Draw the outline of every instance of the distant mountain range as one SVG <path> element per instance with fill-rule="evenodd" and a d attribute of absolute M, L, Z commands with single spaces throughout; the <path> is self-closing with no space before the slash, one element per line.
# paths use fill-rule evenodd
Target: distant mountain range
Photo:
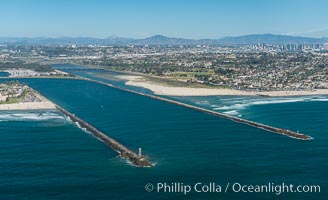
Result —
<path fill-rule="evenodd" d="M 201 39 L 197 40 L 193 39 L 176 38 L 172 38 L 160 35 L 157 35 L 150 37 L 142 39 L 138 39 L 115 37 L 110 37 L 103 39 L 88 37 L 65 37 L 53 38 L 39 37 L 35 38 L 19 37 L 0 37 L 0 44 L 23 45 L 74 45 L 72 44 L 81 45 L 136 45 L 202 45 L 236 45 L 255 44 L 259 43 L 272 44 L 304 44 L 315 43 L 319 44 L 328 42 L 328 38 L 315 38 L 295 36 L 284 35 L 262 34 L 253 34 L 251 35 L 247 35 L 235 37 L 226 37 L 218 39 Z"/>

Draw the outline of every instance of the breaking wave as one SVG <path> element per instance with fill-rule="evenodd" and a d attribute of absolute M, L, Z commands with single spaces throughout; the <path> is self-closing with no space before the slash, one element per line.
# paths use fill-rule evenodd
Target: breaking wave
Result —
<path fill-rule="evenodd" d="M 212 97 L 192 98 L 188 99 L 198 106 L 227 114 L 236 116 L 241 117 L 242 115 L 242 111 L 252 106 L 264 105 L 269 104 L 282 104 L 286 103 L 305 102 L 328 102 L 328 95 L 317 95 L 313 96 L 304 96 L 282 97 L 271 97 L 267 98 L 261 97 Z"/>
<path fill-rule="evenodd" d="M 22 111 L 24 112 L 18 111 L 14 111 L 16 112 L 4 112 L 0 114 L 0 122 L 3 121 L 39 121 L 58 120 L 63 120 L 66 118 L 60 114 L 61 113 L 48 111 L 46 112 L 30 112 Z"/>
<path fill-rule="evenodd" d="M 291 103 L 296 102 L 305 102 L 324 101 L 328 101 L 328 98 L 324 97 L 296 97 L 294 98 L 271 98 L 267 100 L 259 99 L 247 99 L 236 101 L 228 102 L 231 104 L 229 105 L 220 106 L 214 105 L 216 106 L 211 106 L 213 110 L 224 111 L 229 111 L 224 113 L 230 114 L 234 114 L 237 113 L 232 111 L 236 111 L 244 109 L 251 106 L 261 105 L 272 104 Z M 228 113 L 228 112 L 230 112 L 232 113 Z"/>
<path fill-rule="evenodd" d="M 222 112 L 226 114 L 233 115 L 240 116 L 239 112 L 236 110 L 232 110 L 230 111 Z"/>
<path fill-rule="evenodd" d="M 89 134 L 93 136 L 93 134 L 87 130 L 87 129 L 82 127 L 79 122 L 73 122 L 69 117 L 65 118 L 72 123 L 73 123 L 80 129 L 84 132 Z M 101 139 L 100 141 L 102 141 Z"/>

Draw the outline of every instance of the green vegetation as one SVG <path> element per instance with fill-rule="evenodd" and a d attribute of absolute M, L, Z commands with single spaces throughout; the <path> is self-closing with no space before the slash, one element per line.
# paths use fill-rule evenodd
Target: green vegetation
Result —
<path fill-rule="evenodd" d="M 25 69 L 29 69 L 38 72 L 49 72 L 53 71 L 53 68 L 49 65 L 42 64 L 36 63 L 27 63 L 23 61 L 15 59 L 16 60 L 12 60 L 4 62 L 0 62 L 0 70 L 9 69 L 20 68 Z"/>
<path fill-rule="evenodd" d="M 5 81 L 4 83 L 5 87 L 0 88 L 0 89 L 4 89 L 6 92 L 6 93 L 8 96 L 6 100 L 7 101 L 0 101 L 0 104 L 7 104 L 18 103 L 20 102 L 31 92 L 29 88 L 27 88 L 23 89 L 24 87 L 24 85 L 19 83 L 18 81 Z M 13 91 L 13 87 L 18 87 L 22 88 L 23 90 L 21 93 L 16 93 Z M 18 96 L 16 95 L 18 94 Z"/>
<path fill-rule="evenodd" d="M 21 98 L 14 97 L 11 97 L 7 98 L 7 100 L 2 102 L 0 102 L 0 104 L 6 104 L 19 103 Z"/>

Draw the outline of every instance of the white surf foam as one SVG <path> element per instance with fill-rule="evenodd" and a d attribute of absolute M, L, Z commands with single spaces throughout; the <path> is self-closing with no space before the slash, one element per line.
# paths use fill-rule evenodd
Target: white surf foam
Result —
<path fill-rule="evenodd" d="M 91 135 L 94 136 L 94 135 L 85 128 L 81 127 L 81 126 L 78 122 L 74 122 L 78 128 L 82 130 L 82 131 Z M 69 119 L 71 118 L 68 118 L 70 122 L 73 122 Z M 100 141 L 102 141 L 101 139 Z"/>
<path fill-rule="evenodd" d="M 311 101 L 328 101 L 328 98 L 319 98 L 317 99 L 311 99 Z"/>
<path fill-rule="evenodd" d="M 58 113 L 54 112 L 8 112 L 0 114 L 0 121 L 43 121 L 59 119 L 64 119 L 64 117 Z"/>
<path fill-rule="evenodd" d="M 243 100 L 235 104 L 222 106 L 223 107 L 214 108 L 214 110 L 237 110 L 244 109 L 247 107 L 257 105 L 275 104 L 288 103 L 298 102 L 309 101 L 314 101 L 317 99 L 305 98 L 287 98 L 289 99 L 283 98 L 285 99 L 279 99 L 261 100 L 257 99 L 247 100 Z"/>
<path fill-rule="evenodd" d="M 239 116 L 240 115 L 237 110 L 233 110 L 224 112 L 222 112 L 226 114 Z"/>
<path fill-rule="evenodd" d="M 292 97 L 284 98 L 280 97 L 274 98 L 269 98 L 265 99 L 261 98 L 251 98 L 253 99 L 246 98 L 230 99 L 232 100 L 227 102 L 225 98 L 224 101 L 223 106 L 218 106 L 217 103 L 213 102 L 211 106 L 212 109 L 217 111 L 221 111 L 225 113 L 225 114 L 236 115 L 241 115 L 237 112 L 239 111 L 247 108 L 247 107 L 260 105 L 273 104 L 293 103 L 296 102 L 303 102 L 324 101 L 328 101 L 328 98 L 324 96 L 312 96 L 308 97 Z M 224 105 L 224 104 L 228 104 L 229 105 Z"/>

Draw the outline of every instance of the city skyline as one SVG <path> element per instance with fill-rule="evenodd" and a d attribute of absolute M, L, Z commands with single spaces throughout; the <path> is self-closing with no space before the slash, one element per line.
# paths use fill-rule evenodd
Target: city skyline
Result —
<path fill-rule="evenodd" d="M 0 20 L 1 30 L 0 37 L 88 37 L 105 38 L 111 36 L 134 38 L 143 38 L 155 35 L 164 35 L 170 37 L 197 39 L 206 38 L 215 39 L 230 36 L 237 36 L 251 34 L 263 34 L 267 33 L 311 37 L 328 37 L 328 22 L 324 19 L 328 17 L 325 9 L 328 3 L 320 0 L 314 3 L 307 0 L 303 0 L 296 3 L 292 1 L 263 1 L 253 0 L 245 2 L 239 0 L 229 1 L 159 1 L 153 2 L 146 0 L 133 1 L 129 0 L 119 1 L 104 1 L 100 0 L 92 1 L 48 1 L 32 0 L 28 1 L 14 0 L 0 3 L 2 10 L 0 17 L 7 20 Z"/>

